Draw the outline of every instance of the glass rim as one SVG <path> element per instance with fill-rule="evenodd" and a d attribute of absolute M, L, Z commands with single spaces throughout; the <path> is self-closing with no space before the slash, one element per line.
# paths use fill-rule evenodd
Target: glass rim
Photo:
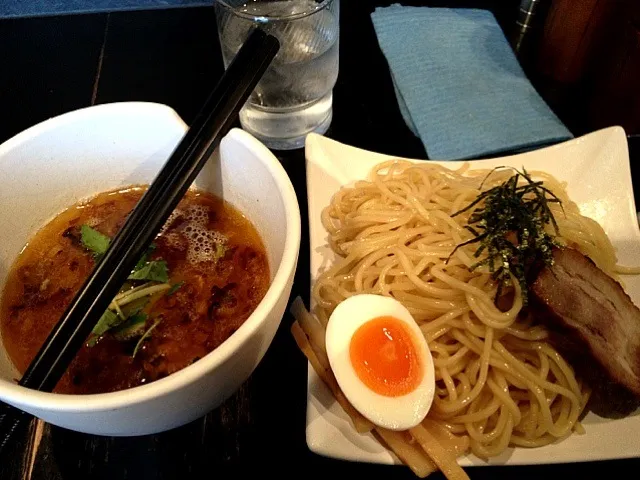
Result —
<path fill-rule="evenodd" d="M 238 11 L 238 10 L 230 5 L 227 0 L 214 0 L 214 4 L 219 5 L 224 8 L 232 14 L 238 17 L 253 21 L 259 23 L 259 19 L 265 19 L 268 21 L 289 21 L 307 17 L 312 15 L 315 13 L 324 9 L 336 0 L 322 0 L 316 4 L 315 8 L 300 13 L 276 16 L 260 15 L 260 16 Z"/>

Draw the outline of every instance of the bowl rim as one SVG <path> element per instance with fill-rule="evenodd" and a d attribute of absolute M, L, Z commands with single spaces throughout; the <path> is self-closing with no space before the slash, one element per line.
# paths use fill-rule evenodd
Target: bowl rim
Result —
<path fill-rule="evenodd" d="M 65 413 L 85 413 L 106 411 L 130 407 L 169 394 L 195 382 L 231 358 L 241 345 L 247 341 L 267 319 L 269 313 L 279 300 L 290 276 L 295 273 L 301 234 L 301 223 L 299 206 L 294 188 L 283 166 L 268 148 L 248 133 L 235 127 L 222 140 L 234 140 L 248 148 L 267 169 L 277 185 L 285 209 L 286 231 L 282 257 L 269 288 L 264 297 L 253 312 L 235 332 L 217 348 L 193 364 L 166 377 L 148 384 L 114 392 L 82 395 L 50 393 L 26 388 L 0 377 L 0 391 L 5 402 L 23 407 Z M 187 126 L 172 108 L 161 104 L 146 102 L 120 102 L 84 108 L 57 116 L 30 127 L 0 145 L 0 162 L 5 153 L 43 133 L 83 117 L 117 113 L 129 115 L 133 113 L 163 116 L 175 122 L 179 128 L 186 132 Z"/>

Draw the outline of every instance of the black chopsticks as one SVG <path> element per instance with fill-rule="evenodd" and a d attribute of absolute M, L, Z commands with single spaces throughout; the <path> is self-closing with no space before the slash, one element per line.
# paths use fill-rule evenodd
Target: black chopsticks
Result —
<path fill-rule="evenodd" d="M 108 306 L 140 257 L 157 234 L 235 120 L 240 109 L 279 49 L 278 39 L 256 28 L 241 48 L 181 141 L 130 215 L 122 228 L 113 239 L 109 248 L 51 333 L 19 382 L 21 386 L 43 391 L 52 391 L 92 330 L 97 320 Z M 6 446 L 17 431 L 33 417 L 6 404 L 0 418 L 0 452 Z"/>

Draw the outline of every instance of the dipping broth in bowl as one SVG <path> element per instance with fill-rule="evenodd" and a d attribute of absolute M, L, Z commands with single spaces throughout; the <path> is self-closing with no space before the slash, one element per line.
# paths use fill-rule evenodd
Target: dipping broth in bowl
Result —
<path fill-rule="evenodd" d="M 240 211 L 213 194 L 191 189 L 180 203 L 110 305 L 54 390 L 55 393 L 84 394 L 113 392 L 149 383 L 177 372 L 208 354 L 233 334 L 251 314 L 264 296 L 270 284 L 269 264 L 265 247 L 256 229 Z M 27 244 L 11 268 L 0 301 L 0 323 L 4 345 L 11 359 L 20 372 L 24 372 L 94 267 L 97 261 L 147 188 L 138 186 L 99 194 L 92 199 L 69 207 L 44 226 Z"/>
<path fill-rule="evenodd" d="M 89 336 L 76 364 L 84 358 L 89 375 L 73 379 L 69 373 L 53 393 L 37 391 L 16 384 L 27 362 L 31 359 L 73 294 L 83 279 L 68 275 L 68 286 L 60 283 L 56 311 L 37 319 L 42 332 L 27 333 L 28 339 L 41 335 L 28 352 L 15 353 L 18 334 L 13 335 L 5 328 L 0 328 L 0 400 L 54 425 L 90 434 L 120 436 L 153 434 L 191 422 L 222 404 L 248 379 L 270 346 L 286 309 L 295 273 L 300 242 L 300 215 L 295 191 L 283 166 L 266 147 L 242 130 L 232 129 L 223 139 L 193 183 L 195 194 L 187 202 L 225 207 L 206 217 L 209 224 L 196 230 L 212 231 L 201 239 L 224 235 L 225 242 L 215 242 L 214 261 L 176 264 L 176 255 L 190 255 L 188 250 L 173 251 L 184 239 L 173 239 L 173 249 L 164 236 L 176 230 L 186 234 L 184 219 L 173 218 L 140 266 L 141 270 L 116 300 L 127 322 L 111 327 L 110 319 L 122 320 L 115 306 L 106 311 L 97 333 Z M 19 263 L 25 262 L 39 232 L 63 212 L 71 211 L 42 254 L 57 255 L 57 243 L 63 241 L 73 245 L 72 254 L 87 276 L 101 250 L 113 235 L 137 197 L 129 199 L 111 225 L 84 217 L 69 231 L 70 221 L 91 207 L 72 210 L 80 199 L 95 199 L 87 203 L 98 203 L 105 193 L 120 192 L 152 182 L 188 128 L 173 110 L 160 104 L 131 103 L 97 105 L 45 121 L 0 145 L 0 175 L 4 180 L 0 195 L 0 293 L 19 292 L 3 304 L 5 310 L 23 304 L 25 282 L 15 282 Z M 220 280 L 224 264 L 233 261 L 269 266 L 259 283 L 249 264 L 249 280 L 238 280 L 243 268 Z M 53 295 L 53 283 L 42 276 L 29 282 L 32 302 L 42 298 L 40 288 Z M 43 267 L 50 273 L 66 276 L 60 267 Z M 239 302 L 241 295 L 253 298 L 253 305 Z M 98 355 L 102 349 L 110 361 L 101 363 Z M 137 302 L 146 303 L 136 316 Z M 147 299 L 131 298 L 133 292 Z"/>

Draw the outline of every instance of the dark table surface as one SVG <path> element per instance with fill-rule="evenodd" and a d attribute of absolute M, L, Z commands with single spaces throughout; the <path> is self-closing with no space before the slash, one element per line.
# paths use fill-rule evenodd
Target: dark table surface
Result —
<path fill-rule="evenodd" d="M 189 425 L 159 434 L 132 438 L 114 438 L 85 435 L 37 422 L 0 467 L 0 479 L 182 479 L 263 476 L 315 478 L 342 475 L 383 475 L 389 479 L 413 478 L 407 468 L 349 463 L 317 456 L 308 450 L 305 439 L 306 378 L 307 364 L 288 333 L 292 318 L 287 314 L 266 356 L 249 380 L 222 406 Z M 99 103 L 135 100 L 160 102 L 170 105 L 189 123 L 222 72 L 222 68 L 212 8 L 184 9 L 0 20 L 0 142 L 31 125 L 58 114 Z M 371 150 L 403 156 L 426 157 L 423 147 L 404 125 L 396 103 L 386 63 L 378 47 L 369 16 L 377 1 L 357 6 L 355 2 L 343 1 L 341 16 L 340 73 L 334 93 L 334 121 L 327 135 L 340 141 Z M 467 469 L 471 478 L 592 478 L 621 475 L 627 468 L 638 474 L 640 459 L 576 464 L 510 467 L 478 467 Z M 303 225 L 307 224 L 304 156 L 301 151 L 277 153 L 295 186 L 301 206 Z M 433 5 L 474 6 L 492 9 L 505 30 L 510 26 L 518 1 L 465 1 L 415 2 Z M 304 227 L 300 258 L 292 296 L 309 297 L 309 252 L 307 231 Z M 640 151 L 634 139 L 632 143 L 632 167 L 640 161 Z"/>

